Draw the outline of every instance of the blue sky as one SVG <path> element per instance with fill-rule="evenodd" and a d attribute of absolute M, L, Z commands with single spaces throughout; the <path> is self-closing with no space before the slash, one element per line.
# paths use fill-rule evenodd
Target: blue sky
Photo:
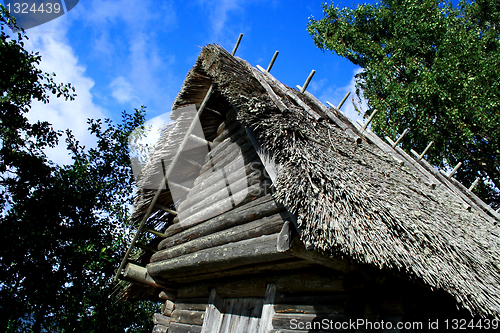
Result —
<path fill-rule="evenodd" d="M 303 1 L 267 0 L 177 1 L 127 0 L 82 0 L 73 10 L 54 20 L 26 31 L 30 39 L 26 46 L 30 50 L 39 51 L 42 56 L 41 70 L 55 72 L 57 81 L 73 83 L 78 95 L 75 101 L 69 102 L 54 98 L 46 105 L 35 102 L 29 116 L 31 120 L 48 120 L 58 129 L 72 129 L 76 137 L 85 145 L 92 146 L 93 140 L 87 133 L 86 118 L 110 118 L 119 123 L 122 110 L 131 112 L 142 105 L 147 106 L 147 117 L 150 119 L 168 113 L 186 75 L 200 53 L 200 47 L 207 44 L 216 43 L 231 51 L 240 32 L 244 35 L 236 55 L 246 60 L 251 64 L 266 67 L 277 49 L 280 53 L 271 72 L 277 79 L 290 86 L 302 85 L 311 70 L 315 69 L 316 73 L 308 89 L 323 102 L 329 101 L 337 105 L 348 90 L 353 91 L 353 77 L 358 68 L 346 60 L 329 52 L 324 53 L 316 48 L 306 29 L 309 17 L 322 18 L 322 0 Z M 62 142 L 61 148 L 48 152 L 49 157 L 59 163 L 70 163 Z M 349 101 L 342 109 L 353 118 L 359 118 Z M 358 5 L 357 1 L 350 0 L 342 2 L 333 1 L 336 5 L 352 7 Z"/>

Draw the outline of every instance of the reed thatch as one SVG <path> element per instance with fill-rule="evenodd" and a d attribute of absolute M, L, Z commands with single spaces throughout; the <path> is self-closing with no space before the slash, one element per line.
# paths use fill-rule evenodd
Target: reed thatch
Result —
<path fill-rule="evenodd" d="M 296 216 L 300 237 L 307 248 L 332 256 L 396 272 L 449 294 L 462 306 L 475 315 L 500 317 L 500 230 L 496 223 L 496 219 L 475 206 L 470 207 L 445 184 L 435 182 L 427 175 L 407 163 L 403 165 L 395 158 L 365 138 L 359 145 L 355 136 L 364 137 L 352 124 L 333 122 L 329 111 L 337 121 L 342 115 L 322 105 L 309 94 L 303 94 L 278 82 L 268 74 L 259 72 L 243 60 L 232 56 L 218 45 L 209 45 L 203 49 L 193 69 L 189 72 L 183 87 L 174 104 L 174 109 L 191 103 L 200 103 L 210 83 L 214 82 L 216 91 L 238 110 L 238 121 L 255 132 L 260 145 L 271 153 L 275 164 L 279 166 L 274 185 L 276 189 L 275 198 Z M 144 211 L 149 197 L 143 196 L 136 207 L 138 212 Z"/>

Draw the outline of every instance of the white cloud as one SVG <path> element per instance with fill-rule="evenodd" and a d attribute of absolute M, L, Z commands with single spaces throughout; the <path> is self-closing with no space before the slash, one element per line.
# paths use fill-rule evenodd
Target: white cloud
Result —
<path fill-rule="evenodd" d="M 112 95 L 119 103 L 132 102 L 137 102 L 138 104 L 138 99 L 134 91 L 133 86 L 129 83 L 127 79 L 122 76 L 119 76 L 110 83 L 110 87 L 112 90 Z"/>
<path fill-rule="evenodd" d="M 170 105 L 174 98 L 179 85 L 178 80 L 174 74 L 175 55 L 168 55 L 168 51 L 158 46 L 166 43 L 165 38 L 170 30 L 177 26 L 177 18 L 173 2 L 161 2 L 149 0 L 94 0 L 84 3 L 77 14 L 90 33 L 89 41 L 96 61 L 108 68 L 108 76 L 113 77 L 107 86 L 100 88 L 104 96 L 106 88 L 110 89 L 108 95 L 114 97 L 126 109 L 131 109 L 143 104 L 148 106 L 148 114 L 156 115 L 170 110 Z"/>
<path fill-rule="evenodd" d="M 29 40 L 25 43 L 26 49 L 40 52 L 42 59 L 39 67 L 43 72 L 56 73 L 55 82 L 71 83 L 76 89 L 77 96 L 75 101 L 66 101 L 62 98 L 57 99 L 54 95 L 50 99 L 50 103 L 46 104 L 37 101 L 33 102 L 31 111 L 27 115 L 30 122 L 47 121 L 52 124 L 55 129 L 64 131 L 69 127 L 81 144 L 88 147 L 95 145 L 95 139 L 88 133 L 87 118 L 104 118 L 104 110 L 93 103 L 91 91 L 95 81 L 85 75 L 85 67 L 80 64 L 76 55 L 66 39 L 66 32 L 67 23 L 64 19 L 67 15 L 35 28 L 28 30 Z M 46 150 L 48 158 L 59 164 L 68 164 L 72 162 L 66 148 L 63 136 L 59 145 L 55 148 Z"/>

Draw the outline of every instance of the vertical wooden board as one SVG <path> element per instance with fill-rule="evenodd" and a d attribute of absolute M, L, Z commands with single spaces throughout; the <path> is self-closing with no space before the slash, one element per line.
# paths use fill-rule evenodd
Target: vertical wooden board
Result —
<path fill-rule="evenodd" d="M 219 308 L 222 309 L 223 301 L 220 297 L 216 295 L 215 289 L 212 289 L 209 298 L 201 331 L 201 333 L 212 333 L 219 332 L 220 327 L 222 323 L 223 314 Z"/>
<path fill-rule="evenodd" d="M 230 299 L 226 299 L 224 302 L 223 313 L 222 325 L 221 323 L 220 331 L 217 331 L 217 333 L 229 333 L 230 331 L 230 326 L 229 326 L 231 318 L 233 315 L 233 308 L 235 304 L 237 299 L 231 298 Z"/>
<path fill-rule="evenodd" d="M 266 296 L 264 300 L 260 325 L 258 333 L 268 333 L 272 328 L 272 321 L 274 314 L 274 302 L 276 291 L 276 286 L 273 284 L 268 284 L 266 290 Z"/>
<path fill-rule="evenodd" d="M 240 309 L 238 318 L 234 324 L 234 332 L 250 332 L 247 330 L 250 317 L 250 312 L 252 304 L 252 299 L 247 298 L 243 298 L 241 304 L 241 309 Z"/>
<path fill-rule="evenodd" d="M 261 320 L 263 310 L 264 300 L 263 298 L 257 298 L 254 306 L 251 310 L 248 326 L 248 332 L 255 333 L 259 332 L 259 328 L 262 321 L 262 318 Z"/>

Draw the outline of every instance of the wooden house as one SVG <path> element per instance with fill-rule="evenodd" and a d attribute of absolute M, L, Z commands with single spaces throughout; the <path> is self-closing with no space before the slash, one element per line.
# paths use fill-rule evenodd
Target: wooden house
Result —
<path fill-rule="evenodd" d="M 423 160 L 414 159 L 395 145 L 387 144 L 370 131 L 354 123 L 335 107 L 326 107 L 309 93 L 285 86 L 264 69 L 255 68 L 215 44 L 204 47 L 175 101 L 171 117 L 175 122 L 163 135 L 140 180 L 133 218 L 146 231 L 159 236 L 151 242 L 157 249 L 145 249 L 145 255 L 118 271 L 119 276 L 138 285 L 127 289 L 124 295 L 131 299 L 148 295 L 161 298 L 163 306 L 155 318 L 155 332 L 259 332 L 295 332 L 397 330 L 409 332 L 451 327 L 453 319 L 489 320 L 493 324 L 500 314 L 500 233 L 498 214 L 455 180 L 436 171 Z M 205 138 L 190 134 L 190 129 L 197 116 Z M 178 175 L 163 188 L 155 189 L 172 170 Z M 176 157 L 181 149 L 190 153 Z M 190 158 L 202 154 L 203 161 Z"/>

